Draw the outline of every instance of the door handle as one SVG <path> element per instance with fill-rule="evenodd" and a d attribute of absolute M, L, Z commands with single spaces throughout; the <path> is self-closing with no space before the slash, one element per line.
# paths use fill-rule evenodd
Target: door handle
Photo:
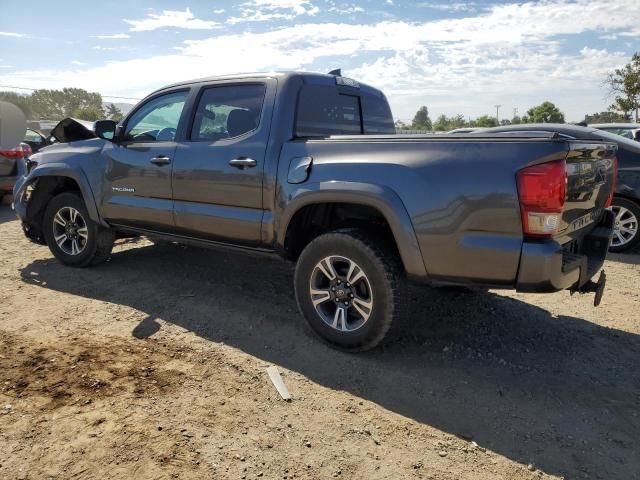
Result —
<path fill-rule="evenodd" d="M 162 156 L 158 156 L 151 158 L 150 162 L 156 165 L 161 166 L 167 165 L 171 163 L 171 159 L 167 156 L 164 156 L 160 155 Z"/>
<path fill-rule="evenodd" d="M 229 161 L 229 165 L 233 166 L 237 168 L 244 169 L 254 167 L 257 165 L 257 162 L 253 159 L 245 157 L 241 157 L 239 158 L 233 159 Z"/>

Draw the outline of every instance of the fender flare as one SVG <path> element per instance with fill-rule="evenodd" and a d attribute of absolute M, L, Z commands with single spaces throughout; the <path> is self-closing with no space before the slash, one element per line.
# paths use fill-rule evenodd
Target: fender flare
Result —
<path fill-rule="evenodd" d="M 93 221 L 105 227 L 109 227 L 100 217 L 94 195 L 89 182 L 84 171 L 74 168 L 62 163 L 49 163 L 38 166 L 34 169 L 25 180 L 24 184 L 20 187 L 21 191 L 34 181 L 42 177 L 64 177 L 69 178 L 75 181 L 79 187 L 90 217 Z"/>
<path fill-rule="evenodd" d="M 284 240 L 291 221 L 295 214 L 302 208 L 309 205 L 323 203 L 347 203 L 365 205 L 376 209 L 383 215 L 391 229 L 407 275 L 415 280 L 427 278 L 427 274 L 419 244 L 409 215 L 400 197 L 389 187 L 369 183 L 338 181 L 302 184 L 296 189 L 290 192 L 287 204 L 281 212 L 276 227 L 276 245 L 280 248 L 284 248 Z"/>

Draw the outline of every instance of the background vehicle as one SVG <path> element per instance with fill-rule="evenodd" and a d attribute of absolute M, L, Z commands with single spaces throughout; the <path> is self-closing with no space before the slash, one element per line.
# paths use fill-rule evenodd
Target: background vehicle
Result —
<path fill-rule="evenodd" d="M 7 150 L 0 150 L 0 203 L 4 195 L 12 192 L 17 179 L 20 177 L 23 172 L 23 159 L 32 153 L 29 145 L 25 143 L 20 143 L 17 147 Z"/>
<path fill-rule="evenodd" d="M 640 142 L 635 141 L 605 130 L 566 124 L 526 124 L 497 127 L 480 130 L 479 134 L 495 133 L 522 134 L 522 132 L 556 132 L 567 138 L 576 139 L 598 139 L 604 141 L 615 141 L 618 145 L 618 173 L 615 194 L 613 200 L 612 209 L 615 214 L 615 228 L 611 243 L 610 250 L 616 252 L 627 251 L 640 245 Z"/>
<path fill-rule="evenodd" d="M 629 139 L 634 140 L 638 137 L 635 137 L 640 130 L 640 124 L 634 123 L 609 123 L 605 124 L 591 124 L 587 126 L 594 128 L 618 135 L 622 136 Z"/>
<path fill-rule="evenodd" d="M 406 304 L 406 281 L 439 285 L 478 285 L 532 292 L 571 291 L 596 292 L 596 305 L 604 289 L 604 276 L 596 284 L 590 280 L 603 264 L 613 226 L 613 215 L 605 209 L 613 196 L 616 145 L 612 142 L 573 140 L 549 134 L 515 136 L 442 135 L 397 135 L 387 100 L 380 91 L 345 77 L 305 73 L 217 77 L 172 85 L 148 96 L 118 125 L 108 120 L 85 125 L 68 118 L 51 132 L 60 142 L 32 156 L 29 170 L 16 186 L 13 198 L 26 235 L 35 242 L 46 243 L 59 261 L 72 266 L 94 265 L 108 260 L 115 235 L 141 234 L 187 243 L 273 253 L 297 262 L 294 283 L 298 306 L 312 329 L 328 343 L 350 351 L 365 350 L 379 344 Z"/>
<path fill-rule="evenodd" d="M 460 128 L 449 131 L 448 134 L 462 134 L 471 133 L 480 130 L 480 128 L 474 127 L 466 127 L 464 128 Z"/>
<path fill-rule="evenodd" d="M 27 128 L 23 142 L 27 144 L 31 149 L 33 153 L 37 152 L 42 148 L 50 144 L 51 143 L 47 136 L 41 132 L 31 128 Z"/>

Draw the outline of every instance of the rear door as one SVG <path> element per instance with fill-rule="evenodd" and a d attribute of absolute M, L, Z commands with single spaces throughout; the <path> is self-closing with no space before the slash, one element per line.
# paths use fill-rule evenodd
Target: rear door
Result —
<path fill-rule="evenodd" d="M 189 93 L 187 89 L 163 93 L 152 97 L 135 110 L 127 119 L 121 139 L 116 143 L 107 142 L 103 153 L 107 163 L 103 204 L 103 216 L 111 223 L 150 229 L 169 230 L 174 229 L 171 177 L 176 147 L 176 137 L 182 127 L 184 106 Z"/>
<path fill-rule="evenodd" d="M 248 246 L 259 246 L 263 212 L 262 191 L 266 147 L 269 136 L 271 112 L 275 95 L 276 81 L 266 80 L 207 85 L 201 88 L 191 113 L 184 141 L 178 143 L 173 170 L 173 189 L 175 227 L 185 235 Z"/>

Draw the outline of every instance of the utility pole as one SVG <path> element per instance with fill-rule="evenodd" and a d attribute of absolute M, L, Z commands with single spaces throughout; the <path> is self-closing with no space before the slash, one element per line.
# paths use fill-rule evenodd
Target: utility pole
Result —
<path fill-rule="evenodd" d="M 496 118 L 498 126 L 500 124 L 499 117 L 499 110 L 502 105 L 495 105 L 496 109 Z"/>

